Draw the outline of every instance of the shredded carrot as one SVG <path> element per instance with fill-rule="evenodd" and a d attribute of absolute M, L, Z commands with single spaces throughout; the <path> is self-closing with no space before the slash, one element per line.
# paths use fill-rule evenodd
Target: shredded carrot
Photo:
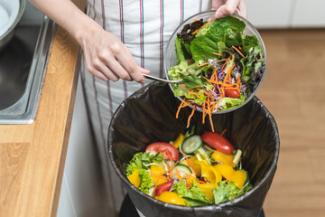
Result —
<path fill-rule="evenodd" d="M 237 47 L 233 46 L 232 47 L 238 54 L 244 58 L 245 58 L 245 56 Z"/>
<path fill-rule="evenodd" d="M 176 119 L 178 119 L 180 111 L 181 111 L 181 109 L 189 105 L 187 102 L 183 101 L 182 100 L 177 110 L 176 115 Z"/>
<path fill-rule="evenodd" d="M 240 77 L 242 76 L 238 73 L 236 77 L 237 81 L 236 79 L 236 82 L 239 87 L 240 90 L 241 86 L 241 80 Z"/>
<path fill-rule="evenodd" d="M 205 98 L 204 102 L 200 105 L 202 113 L 201 122 L 205 124 L 207 116 L 211 130 L 214 132 L 215 130 L 212 116 L 218 105 L 218 100 L 226 96 L 225 92 L 228 90 L 235 90 L 240 92 L 241 86 L 241 81 L 239 72 L 236 74 L 235 79 L 232 75 L 236 65 L 234 62 L 234 53 L 226 59 L 216 60 L 220 62 L 224 61 L 220 67 L 214 67 L 211 65 L 213 69 L 210 77 L 203 77 L 209 84 L 213 85 L 215 89 L 204 92 Z M 182 100 L 178 107 L 176 114 L 176 118 L 178 120 L 181 109 L 188 106 L 192 106 L 192 109 L 187 119 L 187 128 L 190 128 L 191 121 L 194 115 L 198 105 L 191 101 Z M 196 97 L 202 96 L 198 91 L 198 89 L 193 88 L 187 91 L 191 96 Z M 244 57 L 241 49 L 234 46 L 233 45 L 233 49 L 237 52 L 243 57 Z M 198 66 L 202 67 L 210 64 L 208 62 L 204 62 Z M 217 97 L 215 96 L 213 90 L 218 90 L 219 96 Z M 220 69 L 223 76 L 223 80 L 219 78 L 219 71 Z M 214 55 L 219 56 L 224 56 L 218 53 L 213 53 Z"/>
<path fill-rule="evenodd" d="M 225 97 L 225 89 L 223 87 L 221 90 L 222 95 L 221 93 L 222 98 L 223 97 Z"/>
<path fill-rule="evenodd" d="M 187 128 L 189 128 L 191 120 L 196 110 L 196 106 L 193 106 L 192 109 L 191 113 L 188 118 L 187 123 Z"/>
<path fill-rule="evenodd" d="M 207 22 L 199 28 L 195 30 L 195 31 L 190 34 L 195 35 L 199 32 L 199 31 L 209 24 L 211 21 L 209 21 Z"/>
<path fill-rule="evenodd" d="M 176 119 L 178 119 L 181 108 L 182 109 L 184 101 L 181 101 L 181 102 L 178 107 L 176 114 Z"/>
<path fill-rule="evenodd" d="M 231 74 L 233 70 L 235 67 L 235 65 L 232 65 L 234 66 L 230 66 L 232 67 L 226 71 L 226 75 L 224 79 L 224 83 L 228 82 L 229 84 L 231 81 Z"/>
<path fill-rule="evenodd" d="M 214 67 L 213 72 L 209 80 L 207 81 L 212 82 L 216 80 L 218 76 L 217 75 L 217 69 L 215 68 Z"/>
<path fill-rule="evenodd" d="M 201 121 L 203 125 L 205 123 L 206 111 L 206 107 L 205 109 L 206 104 L 205 106 L 206 102 L 205 100 L 202 106 L 202 121 Z"/>
<path fill-rule="evenodd" d="M 214 128 L 212 118 L 212 113 L 210 105 L 209 107 L 210 99 L 209 97 L 208 99 L 208 112 L 209 120 L 212 132 L 214 132 Z"/>
<path fill-rule="evenodd" d="M 239 90 L 239 87 L 237 86 L 233 87 L 232 86 L 228 87 L 225 87 L 225 89 L 230 90 Z"/>
<path fill-rule="evenodd" d="M 224 71 L 224 69 L 226 65 L 227 61 L 224 61 L 226 62 L 222 65 L 221 70 L 222 71 Z"/>
<path fill-rule="evenodd" d="M 236 83 L 232 83 L 234 84 L 230 83 L 218 82 L 214 81 L 210 81 L 210 83 L 217 85 L 220 85 L 226 87 L 237 87 L 240 86 Z"/>
<path fill-rule="evenodd" d="M 208 65 L 208 62 L 205 62 L 201 64 L 198 64 L 199 67 L 202 67 Z"/>
<path fill-rule="evenodd" d="M 211 54 L 218 56 L 224 56 L 220 53 L 214 52 Z"/>

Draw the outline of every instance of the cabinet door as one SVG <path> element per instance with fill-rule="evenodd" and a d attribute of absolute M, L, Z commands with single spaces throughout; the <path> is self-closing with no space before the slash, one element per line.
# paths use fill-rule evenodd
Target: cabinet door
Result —
<path fill-rule="evenodd" d="M 296 0 L 294 9 L 293 13 L 292 26 L 295 27 L 324 27 L 325 25 L 325 1 L 323 0 L 310 0 L 312 1 L 304 0 Z"/>
<path fill-rule="evenodd" d="M 292 11 L 292 7 L 295 0 L 246 0 L 247 4 L 247 16 L 250 21 L 256 26 L 260 28 L 282 28 L 289 27 L 290 25 Z"/>
<path fill-rule="evenodd" d="M 102 184 L 100 168 L 97 155 L 96 146 L 92 137 L 90 125 L 88 121 L 86 108 L 81 85 L 81 80 L 79 79 L 77 88 L 76 97 L 73 113 L 68 146 L 67 155 L 65 163 L 64 174 L 59 203 L 57 217 L 90 217 L 107 216 L 106 193 Z"/>

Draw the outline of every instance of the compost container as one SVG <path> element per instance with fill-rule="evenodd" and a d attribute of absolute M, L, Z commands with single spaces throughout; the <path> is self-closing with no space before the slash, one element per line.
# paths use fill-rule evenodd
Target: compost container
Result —
<path fill-rule="evenodd" d="M 213 205 L 198 207 L 187 207 L 168 204 L 157 200 L 143 193 L 130 184 L 125 174 L 125 167 L 135 153 L 144 150 L 149 143 L 157 141 L 173 141 L 180 132 L 186 132 L 186 120 L 192 109 L 183 109 L 178 120 L 174 118 L 179 102 L 173 95 L 168 85 L 159 83 L 151 83 L 138 91 L 124 101 L 119 107 L 112 118 L 108 134 L 107 154 L 114 168 L 124 184 L 133 203 L 137 209 L 147 217 L 257 217 L 261 211 L 264 200 L 272 182 L 276 169 L 280 143 L 276 122 L 270 113 L 258 98 L 254 97 L 249 103 L 237 110 L 227 113 L 213 116 L 214 127 L 218 133 L 227 128 L 225 136 L 237 147 L 243 151 L 243 167 L 248 171 L 253 187 L 250 191 L 235 200 L 218 205 Z M 190 125 L 195 127 L 198 134 L 210 130 L 209 124 L 201 125 L 201 112 L 196 112 Z"/>

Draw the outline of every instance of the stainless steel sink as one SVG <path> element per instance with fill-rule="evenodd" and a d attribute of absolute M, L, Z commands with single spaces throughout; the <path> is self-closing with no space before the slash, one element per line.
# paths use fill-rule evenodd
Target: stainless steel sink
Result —
<path fill-rule="evenodd" d="M 54 24 L 48 18 L 44 17 L 43 23 L 40 25 L 21 25 L 18 27 L 12 40 L 0 53 L 0 124 L 28 124 L 33 122 L 37 111 L 42 85 L 44 78 L 48 52 L 50 45 L 51 39 L 54 29 Z"/>

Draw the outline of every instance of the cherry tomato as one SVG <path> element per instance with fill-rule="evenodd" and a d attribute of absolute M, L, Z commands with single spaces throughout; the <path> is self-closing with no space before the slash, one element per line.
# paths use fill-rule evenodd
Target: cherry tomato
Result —
<path fill-rule="evenodd" d="M 240 92 L 238 90 L 234 89 L 225 89 L 225 95 L 226 97 L 235 98 L 240 98 Z"/>
<path fill-rule="evenodd" d="M 170 160 L 177 161 L 179 158 L 179 153 L 177 149 L 170 144 L 165 142 L 156 142 L 147 146 L 146 151 L 147 152 L 157 152 L 161 153 L 164 157 L 165 159 Z"/>
<path fill-rule="evenodd" d="M 171 181 L 168 181 L 162 184 L 157 186 L 155 190 L 155 196 L 158 196 L 162 194 L 163 192 L 168 191 L 170 190 L 173 184 L 173 180 L 169 180 Z"/>
<path fill-rule="evenodd" d="M 217 150 L 226 154 L 232 154 L 234 150 L 234 148 L 232 144 L 224 137 L 221 135 L 217 133 L 211 132 L 207 132 L 202 135 L 201 134 L 201 139 L 207 144 L 211 147 Z"/>

